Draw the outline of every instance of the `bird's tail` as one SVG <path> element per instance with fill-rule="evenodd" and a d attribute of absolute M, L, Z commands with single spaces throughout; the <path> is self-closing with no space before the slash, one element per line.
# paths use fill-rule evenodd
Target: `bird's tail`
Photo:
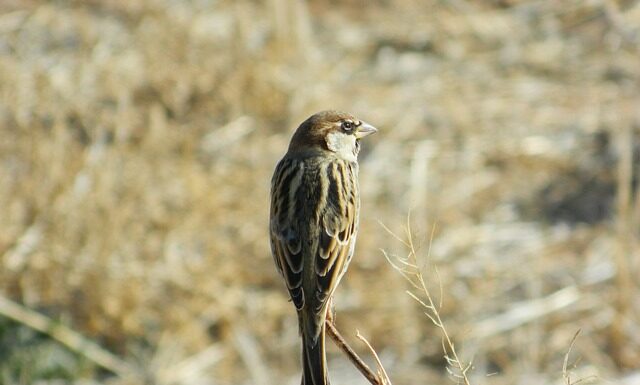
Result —
<path fill-rule="evenodd" d="M 302 335 L 302 357 L 303 375 L 301 385 L 329 385 L 325 353 L 325 326 L 323 322 L 320 333 L 318 336 L 316 341 L 314 341 L 311 335 Z"/>

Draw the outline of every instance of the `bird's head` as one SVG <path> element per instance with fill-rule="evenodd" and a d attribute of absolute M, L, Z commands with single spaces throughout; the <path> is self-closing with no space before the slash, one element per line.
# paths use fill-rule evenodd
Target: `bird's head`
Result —
<path fill-rule="evenodd" d="M 335 111 L 322 111 L 311 116 L 298 127 L 291 140 L 289 148 L 289 152 L 296 151 L 319 150 L 329 151 L 337 156 L 350 161 L 356 161 L 360 146 L 359 141 L 363 138 L 378 131 L 375 127 L 357 119 L 351 115 L 347 113 Z"/>

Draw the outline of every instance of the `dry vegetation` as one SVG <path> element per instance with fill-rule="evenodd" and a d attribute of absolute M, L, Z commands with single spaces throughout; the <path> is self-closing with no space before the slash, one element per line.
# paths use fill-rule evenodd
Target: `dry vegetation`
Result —
<path fill-rule="evenodd" d="M 394 385 L 450 383 L 439 330 L 424 313 L 425 308 L 404 293 L 410 286 L 389 264 L 379 249 L 398 256 L 408 251 L 377 222 L 401 235 L 410 211 L 417 259 L 438 267 L 438 280 L 428 266 L 425 276 L 432 293 L 444 292 L 439 313 L 462 361 L 475 365 L 466 373 L 472 384 L 555 384 L 585 381 L 631 385 L 640 383 L 640 189 L 636 189 L 640 174 L 640 2 L 605 0 L 298 1 L 36 0 L 4 0 L 0 6 L 0 383 L 6 384 L 257 384 L 299 384 L 297 327 L 294 313 L 273 267 L 266 233 L 269 177 L 297 122 L 319 109 L 334 108 L 350 111 L 382 129 L 364 150 L 361 162 L 363 215 L 356 258 L 336 297 L 337 326 L 366 357 L 367 349 L 354 337 L 356 327 L 375 346 Z M 336 348 L 330 347 L 331 376 L 336 384 L 366 383 Z M 564 359 L 571 345 L 571 354 L 563 372 Z"/>

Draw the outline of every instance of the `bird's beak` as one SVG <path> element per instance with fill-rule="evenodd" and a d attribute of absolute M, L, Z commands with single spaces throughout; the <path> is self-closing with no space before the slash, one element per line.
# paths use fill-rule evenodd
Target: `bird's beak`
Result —
<path fill-rule="evenodd" d="M 378 131 L 375 127 L 367 123 L 363 122 L 362 123 L 359 127 L 358 125 L 357 131 L 355 135 L 357 139 L 361 139 L 365 137 Z"/>

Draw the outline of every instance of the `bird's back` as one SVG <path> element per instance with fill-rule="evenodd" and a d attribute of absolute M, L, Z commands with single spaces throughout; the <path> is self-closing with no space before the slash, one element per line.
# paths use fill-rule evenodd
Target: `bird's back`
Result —
<path fill-rule="evenodd" d="M 326 299 L 332 294 L 352 255 L 355 244 L 355 234 L 357 230 L 359 206 L 357 177 L 358 165 L 333 156 L 310 154 L 287 154 L 278 164 L 272 181 L 271 232 L 272 247 L 277 266 L 285 278 L 293 301 L 299 312 L 308 306 L 313 312 L 326 305 Z M 278 239 L 282 243 L 292 245 L 286 249 L 278 246 Z"/>

